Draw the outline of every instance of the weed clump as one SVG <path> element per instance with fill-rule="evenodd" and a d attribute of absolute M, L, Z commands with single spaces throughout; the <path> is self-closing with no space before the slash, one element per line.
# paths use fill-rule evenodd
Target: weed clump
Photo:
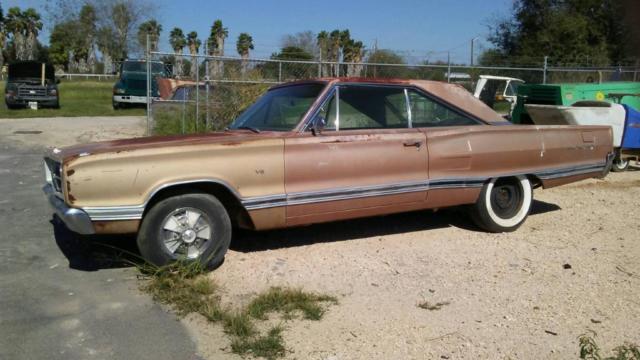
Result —
<path fill-rule="evenodd" d="M 327 310 L 321 303 L 337 304 L 337 299 L 332 296 L 306 292 L 300 289 L 292 289 L 273 287 L 258 295 L 245 308 L 233 309 L 222 307 L 220 297 L 216 294 L 218 287 L 206 275 L 205 269 L 196 262 L 178 262 L 167 266 L 161 267 L 146 265 L 139 267 L 147 281 L 140 288 L 152 295 L 154 301 L 171 306 L 179 316 L 185 316 L 191 313 L 198 313 L 212 323 L 221 323 L 224 331 L 231 339 L 231 352 L 241 355 L 250 355 L 272 359 L 284 356 L 286 352 L 283 336 L 284 327 L 280 325 L 270 328 L 265 334 L 261 334 L 256 325 L 255 320 L 266 320 L 269 313 L 279 313 L 285 321 L 292 319 L 300 312 L 305 320 L 320 320 Z"/>
<path fill-rule="evenodd" d="M 451 303 L 447 301 L 443 302 L 438 302 L 434 304 L 427 302 L 429 301 L 425 301 L 417 305 L 420 308 L 425 309 L 430 311 L 439 310 L 444 306 L 448 305 Z"/>
<path fill-rule="evenodd" d="M 595 340 L 597 335 L 595 331 L 589 330 L 588 332 L 579 336 L 580 359 L 593 360 L 640 360 L 640 348 L 637 344 L 626 343 L 613 349 L 614 356 L 604 357 L 600 354 L 600 349 Z"/>

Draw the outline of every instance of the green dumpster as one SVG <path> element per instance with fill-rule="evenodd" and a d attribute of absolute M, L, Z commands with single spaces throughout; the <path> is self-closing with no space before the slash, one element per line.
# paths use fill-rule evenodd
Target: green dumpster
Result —
<path fill-rule="evenodd" d="M 619 96 L 623 94 L 640 94 L 640 82 L 608 82 L 603 83 L 541 84 L 523 84 L 518 87 L 517 102 L 512 114 L 512 122 L 518 124 L 532 124 L 531 119 L 527 113 L 524 104 L 563 105 L 569 106 L 578 101 L 591 100 L 595 100 L 612 102 L 619 102 L 640 111 L 640 96 Z"/>

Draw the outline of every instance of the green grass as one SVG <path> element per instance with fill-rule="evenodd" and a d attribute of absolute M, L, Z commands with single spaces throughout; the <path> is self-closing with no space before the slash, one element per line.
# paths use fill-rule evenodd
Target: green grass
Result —
<path fill-rule="evenodd" d="M 20 118 L 43 117 L 62 117 L 85 116 L 113 116 L 136 115 L 140 116 L 145 114 L 145 107 L 116 110 L 112 109 L 112 91 L 113 83 L 105 81 L 67 81 L 63 80 L 59 85 L 60 97 L 60 109 L 43 108 L 38 110 L 24 109 L 8 110 L 3 100 L 0 106 L 0 118 Z M 0 84 L 0 93 L 4 95 L 5 81 Z"/>
<path fill-rule="evenodd" d="M 267 314 L 274 313 L 280 314 L 283 320 L 292 320 L 297 313 L 309 320 L 320 320 L 326 312 L 326 304 L 337 304 L 337 299 L 332 296 L 306 292 L 302 290 L 277 287 L 273 287 L 255 297 L 247 306 L 240 308 L 226 308 L 221 305 L 221 299 L 217 293 L 218 288 L 206 275 L 205 269 L 197 263 L 177 263 L 159 268 L 144 264 L 140 269 L 146 279 L 141 288 L 152 295 L 155 301 L 171 306 L 178 315 L 183 316 L 193 313 L 199 314 L 212 323 L 220 323 L 225 333 L 231 339 L 231 351 L 236 354 L 275 359 L 286 355 L 286 350 L 282 333 L 285 328 L 281 325 L 273 326 L 262 334 L 255 322 L 267 320 Z"/>

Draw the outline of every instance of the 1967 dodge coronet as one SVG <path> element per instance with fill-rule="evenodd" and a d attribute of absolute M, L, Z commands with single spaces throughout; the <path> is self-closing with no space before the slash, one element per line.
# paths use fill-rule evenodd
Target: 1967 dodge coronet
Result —
<path fill-rule="evenodd" d="M 81 234 L 136 233 L 140 252 L 149 262 L 159 265 L 186 258 L 214 265 L 221 262 L 228 248 L 233 227 L 261 230 L 423 209 L 466 205 L 478 227 L 491 232 L 513 231 L 523 223 L 531 208 L 533 188 L 548 188 L 588 178 L 605 176 L 612 160 L 612 129 L 602 126 L 513 126 L 458 85 L 430 81 L 329 78 L 290 83 L 273 87 L 223 132 L 183 136 L 153 137 L 102 142 L 56 149 L 45 157 L 46 191 L 57 216 L 73 231 Z"/>

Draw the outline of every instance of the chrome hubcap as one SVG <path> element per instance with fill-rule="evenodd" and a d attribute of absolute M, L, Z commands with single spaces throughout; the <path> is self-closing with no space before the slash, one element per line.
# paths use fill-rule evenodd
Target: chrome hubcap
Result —
<path fill-rule="evenodd" d="M 168 215 L 162 223 L 162 233 L 164 246 L 169 252 L 177 257 L 185 257 L 191 259 L 198 258 L 210 244 L 212 236 L 212 227 L 210 219 L 200 210 L 192 208 L 179 208 Z"/>

